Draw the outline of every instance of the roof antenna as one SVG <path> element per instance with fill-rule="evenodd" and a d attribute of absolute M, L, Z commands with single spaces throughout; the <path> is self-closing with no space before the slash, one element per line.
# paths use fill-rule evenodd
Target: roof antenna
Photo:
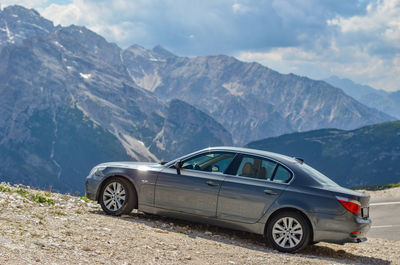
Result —
<path fill-rule="evenodd" d="M 304 162 L 304 159 L 299 157 L 295 157 L 293 158 L 301 164 L 305 163 Z"/>

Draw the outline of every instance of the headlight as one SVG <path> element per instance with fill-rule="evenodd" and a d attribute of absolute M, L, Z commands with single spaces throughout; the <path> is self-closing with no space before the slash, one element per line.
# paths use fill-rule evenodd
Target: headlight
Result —
<path fill-rule="evenodd" d="M 105 166 L 96 166 L 90 171 L 89 176 L 90 176 L 94 174 L 98 171 L 102 171 L 107 167 Z"/>

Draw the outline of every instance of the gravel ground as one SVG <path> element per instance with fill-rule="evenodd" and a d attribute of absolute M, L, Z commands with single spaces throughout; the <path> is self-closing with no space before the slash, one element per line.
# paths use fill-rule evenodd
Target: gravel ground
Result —
<path fill-rule="evenodd" d="M 210 226 L 197 224 L 135 212 L 119 217 L 105 216 L 97 204 L 78 197 L 33 190 L 17 187 L 12 187 L 2 184 L 0 188 L 0 264 L 165 264 L 334 264 L 400 264 L 400 242 L 373 238 L 364 243 L 339 245 L 321 243 L 311 246 L 296 254 L 283 254 L 266 247 L 261 236 Z"/>

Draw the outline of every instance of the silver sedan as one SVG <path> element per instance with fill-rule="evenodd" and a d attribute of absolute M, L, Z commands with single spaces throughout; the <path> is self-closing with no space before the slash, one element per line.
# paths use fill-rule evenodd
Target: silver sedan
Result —
<path fill-rule="evenodd" d="M 143 212 L 206 223 L 264 235 L 267 240 L 275 249 L 285 252 L 295 252 L 313 243 L 322 241 L 342 244 L 346 242 L 358 243 L 366 240 L 366 233 L 370 230 L 371 221 L 369 217 L 369 195 L 357 192 L 341 187 L 324 175 L 306 164 L 302 159 L 289 157 L 274 153 L 250 149 L 229 147 L 215 147 L 201 150 L 166 163 L 116 162 L 100 164 L 92 169 L 86 181 L 86 197 L 99 202 L 106 214 L 117 215 L 130 213 L 134 208 Z"/>

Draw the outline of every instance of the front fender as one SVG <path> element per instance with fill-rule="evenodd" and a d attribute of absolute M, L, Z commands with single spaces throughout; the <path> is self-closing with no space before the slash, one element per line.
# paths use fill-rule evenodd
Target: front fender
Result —
<path fill-rule="evenodd" d="M 145 204 L 149 204 L 154 205 L 154 199 L 155 185 L 158 173 L 153 171 L 137 169 L 114 167 L 116 168 L 107 168 L 102 172 L 104 176 L 97 190 L 96 199 L 98 200 L 101 187 L 102 183 L 107 179 L 111 177 L 119 176 L 124 178 L 128 180 L 132 184 L 136 191 L 138 196 L 138 205 Z"/>

